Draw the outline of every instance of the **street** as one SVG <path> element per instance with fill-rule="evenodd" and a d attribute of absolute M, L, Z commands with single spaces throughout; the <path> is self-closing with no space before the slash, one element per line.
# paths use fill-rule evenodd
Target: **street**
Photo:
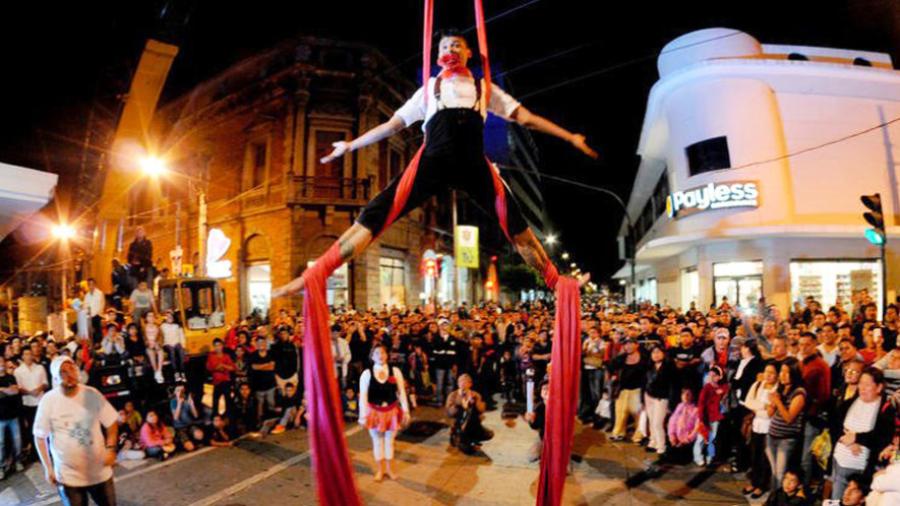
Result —
<path fill-rule="evenodd" d="M 528 455 L 537 435 L 521 420 L 503 421 L 500 410 L 488 412 L 484 424 L 495 432 L 495 438 L 483 445 L 484 456 L 466 456 L 448 447 L 449 429 L 436 408 L 421 408 L 416 411 L 411 432 L 400 436 L 397 442 L 398 481 L 373 482 L 369 435 L 356 425 L 346 427 L 357 482 L 366 505 L 446 505 L 533 504 L 538 478 L 538 463 L 528 463 Z M 274 504 L 315 505 L 306 431 L 289 431 L 281 435 L 240 441 L 235 448 L 219 449 L 205 448 L 193 454 L 181 454 L 166 462 L 147 460 L 132 468 L 116 467 L 116 485 L 119 505 L 188 505 L 193 506 Z M 602 432 L 578 425 L 573 449 L 574 473 L 567 481 L 563 504 L 593 505 L 742 504 L 739 475 L 701 470 L 691 466 L 671 468 L 652 478 L 645 470 L 655 457 L 633 443 L 608 443 Z M 3 482 L 5 488 L 0 495 L 0 506 L 23 504 L 30 506 L 59 504 L 58 497 L 44 481 L 40 466 L 34 463 L 27 472 L 13 475 Z"/>

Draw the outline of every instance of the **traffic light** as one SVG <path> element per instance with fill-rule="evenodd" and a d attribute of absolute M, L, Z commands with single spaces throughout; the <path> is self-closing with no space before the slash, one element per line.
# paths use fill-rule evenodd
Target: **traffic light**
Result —
<path fill-rule="evenodd" d="M 883 211 L 879 192 L 872 195 L 863 195 L 860 199 L 869 211 L 863 214 L 864 219 L 874 228 L 866 231 L 866 238 L 875 245 L 884 244 L 886 238 Z"/>

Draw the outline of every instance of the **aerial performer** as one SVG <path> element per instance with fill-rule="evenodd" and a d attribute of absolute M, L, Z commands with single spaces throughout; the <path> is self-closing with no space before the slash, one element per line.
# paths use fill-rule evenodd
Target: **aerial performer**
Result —
<path fill-rule="evenodd" d="M 474 1 L 483 79 L 475 79 L 467 66 L 474 53 L 460 32 L 448 32 L 439 39 L 437 64 L 442 68 L 436 77 L 430 76 L 433 0 L 425 0 L 425 26 L 423 40 L 423 86 L 386 122 L 350 141 L 335 142 L 333 151 L 320 161 L 324 163 L 383 140 L 422 120 L 425 141 L 403 172 L 365 206 L 354 224 L 299 277 L 273 291 L 273 298 L 304 292 L 304 367 L 310 418 L 310 439 L 319 499 L 325 505 L 360 505 L 343 435 L 342 411 L 333 371 L 325 288 L 328 275 L 359 254 L 393 223 L 447 187 L 462 190 L 495 216 L 503 232 L 527 264 L 540 272 L 548 288 L 556 291 L 557 305 L 549 399 L 537 503 L 541 505 L 559 505 L 570 454 L 579 379 L 580 345 L 579 286 L 589 278 L 562 278 L 537 238 L 527 225 L 514 198 L 495 167 L 484 155 L 483 127 L 488 112 L 531 129 L 558 137 L 593 159 L 598 154 L 587 145 L 584 135 L 573 133 L 532 112 L 491 82 L 483 11 L 480 0 Z"/>

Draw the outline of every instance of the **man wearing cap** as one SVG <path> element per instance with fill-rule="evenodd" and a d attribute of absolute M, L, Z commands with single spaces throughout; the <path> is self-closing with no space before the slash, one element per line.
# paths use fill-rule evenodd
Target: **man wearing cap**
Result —
<path fill-rule="evenodd" d="M 441 318 L 438 323 L 439 333 L 432 343 L 431 362 L 431 367 L 435 374 L 435 387 L 436 403 L 443 406 L 446 398 L 454 388 L 453 366 L 458 365 L 459 357 L 462 345 L 457 339 L 450 334 L 450 324 L 448 320 Z"/>
<path fill-rule="evenodd" d="M 88 496 L 99 506 L 116 505 L 112 466 L 116 462 L 117 423 L 118 413 L 95 388 L 80 384 L 78 369 L 70 357 L 59 356 L 50 364 L 54 388 L 43 396 L 38 407 L 34 428 L 34 438 L 47 481 L 52 485 L 56 486 L 64 505 L 79 506 L 88 504 Z M 102 433 L 101 426 L 106 430 L 106 436 Z"/>

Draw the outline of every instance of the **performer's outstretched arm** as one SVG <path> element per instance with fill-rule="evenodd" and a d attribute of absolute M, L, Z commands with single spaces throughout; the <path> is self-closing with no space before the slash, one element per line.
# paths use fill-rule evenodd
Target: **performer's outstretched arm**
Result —
<path fill-rule="evenodd" d="M 584 135 L 573 133 L 545 118 L 532 112 L 521 105 L 515 109 L 512 115 L 512 119 L 522 126 L 531 129 L 557 137 L 571 144 L 577 149 L 586 155 L 594 159 L 598 158 L 598 153 L 588 146 Z"/>
<path fill-rule="evenodd" d="M 388 121 L 377 126 L 366 132 L 359 137 L 349 142 L 344 141 L 340 141 L 333 143 L 334 149 L 331 153 L 321 159 L 321 163 L 327 163 L 345 154 L 372 144 L 376 143 L 397 133 L 406 127 L 404 121 L 398 116 L 394 115 Z"/>

